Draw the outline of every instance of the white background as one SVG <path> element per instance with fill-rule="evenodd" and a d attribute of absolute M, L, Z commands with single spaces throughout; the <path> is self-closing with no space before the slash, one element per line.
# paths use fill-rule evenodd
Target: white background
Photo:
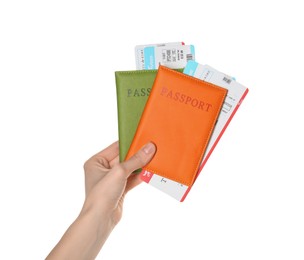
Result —
<path fill-rule="evenodd" d="M 236 77 L 238 81 L 251 90 L 223 136 L 185 202 L 181 203 L 143 183 L 126 197 L 123 219 L 115 229 L 99 254 L 98 259 L 203 259 L 207 260 L 240 259 L 304 259 L 304 234 L 303 101 L 303 29 L 304 19 L 299 1 L 236 1 L 120 1 L 25 1 L 1 0 L 0 5 L 0 187 L 0 259 L 44 259 L 80 211 L 84 197 L 83 163 L 92 155 L 118 139 L 114 70 L 135 70 L 134 46 L 140 44 L 180 41 L 195 45 L 197 62 L 208 64 L 221 71 Z"/>

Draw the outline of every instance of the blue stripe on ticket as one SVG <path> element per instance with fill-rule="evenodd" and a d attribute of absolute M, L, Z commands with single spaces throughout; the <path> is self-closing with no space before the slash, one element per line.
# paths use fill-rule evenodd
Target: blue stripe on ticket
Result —
<path fill-rule="evenodd" d="M 144 62 L 145 60 L 144 68 L 147 69 L 155 69 L 155 55 L 154 46 L 150 47 L 148 47 L 144 48 Z"/>
<path fill-rule="evenodd" d="M 191 54 L 192 54 L 194 58 L 195 55 L 195 50 L 194 45 L 190 45 Z"/>
<path fill-rule="evenodd" d="M 198 63 L 192 60 L 190 60 L 189 62 L 188 60 L 186 67 L 184 69 L 183 73 L 187 74 L 191 76 L 194 76 L 196 70 L 198 66 Z"/>

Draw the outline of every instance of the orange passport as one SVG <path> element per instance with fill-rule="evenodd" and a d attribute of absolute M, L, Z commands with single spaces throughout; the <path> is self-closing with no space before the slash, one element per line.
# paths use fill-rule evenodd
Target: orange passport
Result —
<path fill-rule="evenodd" d="M 228 90 L 182 73 L 175 71 L 164 66 L 160 65 L 151 91 L 143 112 L 134 137 L 126 157 L 127 160 L 140 149 L 144 144 L 151 141 L 156 145 L 157 151 L 153 159 L 143 169 L 188 186 L 192 185 L 218 117 L 226 95 Z"/>

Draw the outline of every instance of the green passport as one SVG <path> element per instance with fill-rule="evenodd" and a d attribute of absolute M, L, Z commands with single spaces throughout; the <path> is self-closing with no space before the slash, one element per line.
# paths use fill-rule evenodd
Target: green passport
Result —
<path fill-rule="evenodd" d="M 115 71 L 117 101 L 118 123 L 119 143 L 120 161 L 124 161 L 125 158 L 131 144 L 134 136 L 143 111 L 148 98 L 156 76 L 158 70 L 133 70 L 129 71 Z M 175 69 L 181 72 L 184 70 L 182 69 Z"/>
<path fill-rule="evenodd" d="M 140 118 L 149 95 L 156 76 L 157 70 L 135 70 L 131 71 L 115 71 L 117 101 L 118 123 L 120 161 L 124 160 L 132 141 L 138 125 Z"/>

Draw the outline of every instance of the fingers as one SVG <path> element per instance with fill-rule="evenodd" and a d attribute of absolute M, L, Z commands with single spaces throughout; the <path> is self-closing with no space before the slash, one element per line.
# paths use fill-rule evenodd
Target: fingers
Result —
<path fill-rule="evenodd" d="M 119 145 L 118 141 L 116 141 L 103 150 L 99 152 L 93 156 L 91 157 L 94 158 L 103 158 L 107 160 L 109 162 L 116 158 L 118 156 L 119 152 Z"/>
<path fill-rule="evenodd" d="M 92 174 L 98 175 L 99 178 L 105 175 L 106 173 L 107 172 L 103 170 L 109 169 L 111 165 L 111 163 L 117 156 L 118 158 L 119 150 L 118 142 L 115 142 L 100 152 L 94 155 L 85 162 L 84 165 L 85 174 L 91 176 L 92 176 Z"/>
<path fill-rule="evenodd" d="M 124 177 L 128 177 L 131 173 L 140 168 L 141 168 L 150 162 L 150 161 L 153 157 L 156 151 L 156 147 L 152 142 L 148 143 L 139 150 L 139 151 L 126 161 L 121 164 L 121 166 L 125 169 L 126 173 L 126 176 Z"/>
<path fill-rule="evenodd" d="M 127 184 L 125 190 L 125 194 L 129 192 L 132 189 L 141 183 L 142 181 L 140 177 L 140 174 L 132 174 L 128 179 Z"/>
<path fill-rule="evenodd" d="M 118 154 L 115 158 L 110 161 L 109 162 L 111 168 L 112 168 L 121 161 L 119 161 L 119 156 Z"/>

